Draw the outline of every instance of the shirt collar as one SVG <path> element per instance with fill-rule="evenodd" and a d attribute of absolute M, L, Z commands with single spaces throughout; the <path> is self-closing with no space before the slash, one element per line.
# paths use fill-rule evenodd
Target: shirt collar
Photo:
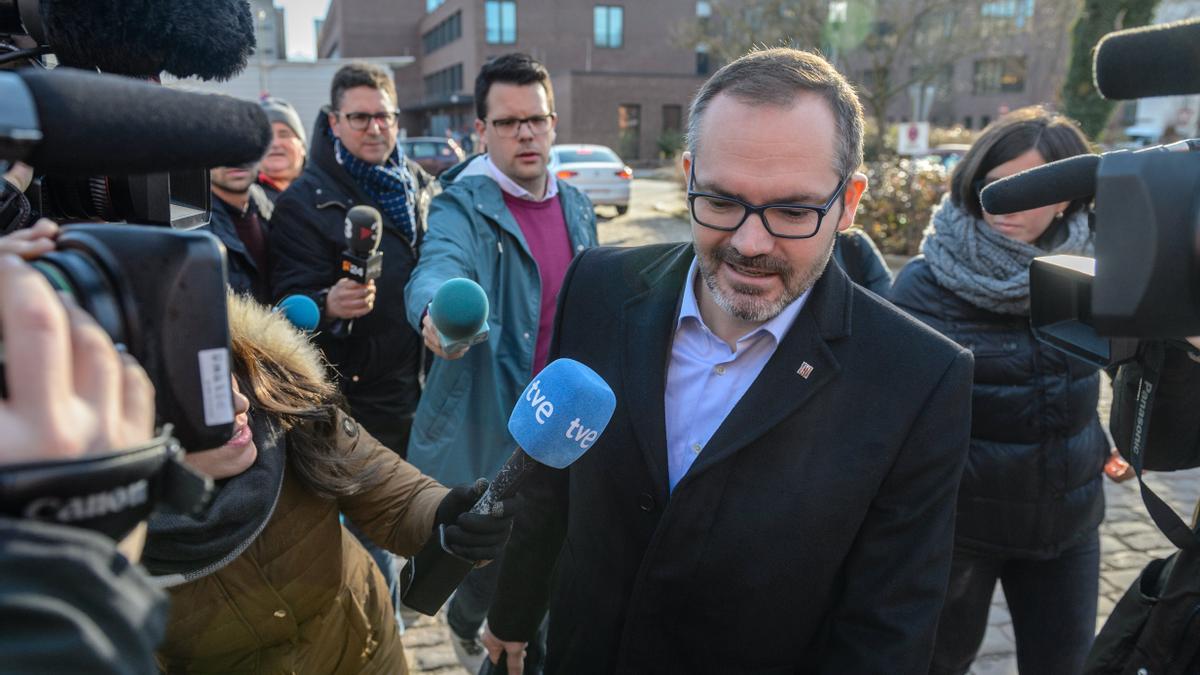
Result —
<path fill-rule="evenodd" d="M 558 191 L 556 176 L 548 170 L 545 194 L 540 200 L 497 168 L 489 154 L 484 156 L 484 167 L 487 173 L 499 186 L 503 192 L 515 197 L 537 202 L 550 200 L 557 195 Z"/>
<path fill-rule="evenodd" d="M 798 298 L 787 305 L 777 316 L 740 337 L 738 343 L 755 338 L 764 333 L 770 334 L 778 345 L 790 329 L 811 293 L 811 287 Z M 696 283 L 705 283 L 699 277 L 698 258 L 693 258 L 687 274 L 684 292 L 675 328 L 677 333 L 686 319 L 691 318 L 707 332 L 711 334 L 711 330 L 705 323 L 700 313 L 695 290 Z"/>

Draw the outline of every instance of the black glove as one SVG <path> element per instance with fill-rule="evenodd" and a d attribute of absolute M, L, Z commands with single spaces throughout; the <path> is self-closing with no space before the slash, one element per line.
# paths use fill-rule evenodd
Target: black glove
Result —
<path fill-rule="evenodd" d="M 435 537 L 439 527 L 444 526 L 443 543 L 451 553 L 471 561 L 482 561 L 493 560 L 501 554 L 508 539 L 512 524 L 516 501 L 515 497 L 498 502 L 492 514 L 475 514 L 469 512 L 488 487 L 488 480 L 481 478 L 473 485 L 452 488 L 439 505 L 435 515 Z"/>

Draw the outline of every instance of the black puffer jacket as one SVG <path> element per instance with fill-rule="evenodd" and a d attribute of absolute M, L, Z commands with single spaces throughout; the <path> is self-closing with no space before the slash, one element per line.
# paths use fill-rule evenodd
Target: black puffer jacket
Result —
<path fill-rule="evenodd" d="M 992 313 L 971 305 L 938 284 L 925 258 L 917 257 L 900 272 L 892 290 L 892 302 L 973 352 L 975 359 L 970 450 L 959 493 L 955 545 L 984 552 L 1033 556 L 1054 556 L 1094 532 L 1104 514 L 1101 473 L 1109 448 L 1097 415 L 1099 374 L 1096 368 L 1036 341 L 1027 317 Z"/>
<path fill-rule="evenodd" d="M 349 208 L 362 204 L 374 206 L 383 214 L 383 232 L 379 248 L 383 255 L 382 276 L 376 280 L 376 297 L 373 312 L 354 320 L 350 335 L 336 329 L 324 315 L 316 340 L 337 373 L 338 381 L 356 419 L 387 446 L 403 453 L 408 433 L 394 428 L 397 419 L 411 419 L 419 395 L 418 376 L 422 339 L 407 323 L 403 292 L 417 260 L 417 247 L 424 231 L 429 202 L 439 189 L 435 179 L 410 160 L 405 161 L 417 184 L 415 242 L 409 240 L 369 196 L 362 191 L 337 161 L 326 115 L 321 113 L 317 122 L 304 172 L 276 201 L 271 223 L 270 244 L 270 284 L 274 301 L 293 293 L 314 296 L 335 284 L 340 276 L 341 253 L 345 250 L 344 219 Z"/>
<path fill-rule="evenodd" d="M 227 271 L 227 282 L 235 293 L 247 294 L 260 303 L 269 304 L 271 299 L 267 270 L 260 270 L 256 261 L 240 238 L 233 220 L 234 208 L 213 194 L 210 223 L 202 228 L 211 232 L 219 238 L 226 249 Z M 263 190 L 257 185 L 250 185 L 250 207 L 256 211 L 265 241 L 269 233 L 269 222 L 273 212 L 272 204 Z"/>

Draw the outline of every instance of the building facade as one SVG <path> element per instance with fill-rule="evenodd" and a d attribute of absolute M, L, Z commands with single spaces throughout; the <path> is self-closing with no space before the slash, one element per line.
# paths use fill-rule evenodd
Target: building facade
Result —
<path fill-rule="evenodd" d="M 898 39 L 899 34 L 913 36 L 907 48 L 895 50 L 896 58 L 888 63 L 891 86 L 899 89 L 887 105 L 886 118 L 891 124 L 922 120 L 941 127 L 960 126 L 977 131 L 1010 110 L 1039 103 L 1057 109 L 1070 55 L 1070 30 L 1080 4 L 1074 0 L 970 0 L 950 7 L 930 0 L 912 0 L 910 6 L 914 12 L 930 7 L 939 8 L 927 14 L 924 25 L 906 25 L 912 17 L 880 19 L 871 29 L 879 40 Z M 850 47 L 836 63 L 860 89 L 878 86 L 871 70 L 875 61 L 861 48 Z M 923 71 L 921 79 L 913 81 L 913 73 Z M 847 0 L 830 5 L 854 3 L 862 0 Z"/>
<path fill-rule="evenodd" d="M 559 118 L 558 141 L 562 143 L 597 143 L 614 148 L 629 163 L 657 160 L 661 146 L 676 142 L 686 123 L 686 106 L 705 76 L 697 73 L 697 57 L 692 49 L 676 45 L 672 37 L 679 23 L 697 15 L 696 0 L 665 0 L 620 4 L 610 0 L 333 0 L 319 33 L 318 57 L 414 56 L 416 66 L 395 72 L 405 129 L 409 135 L 469 134 L 475 119 L 474 79 L 483 63 L 500 54 L 516 51 L 529 53 L 545 64 L 551 73 Z"/>

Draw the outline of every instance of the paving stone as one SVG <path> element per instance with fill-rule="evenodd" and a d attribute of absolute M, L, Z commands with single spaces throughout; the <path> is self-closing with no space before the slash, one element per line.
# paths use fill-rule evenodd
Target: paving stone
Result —
<path fill-rule="evenodd" d="M 1126 550 L 1107 554 L 1104 555 L 1104 563 L 1111 569 L 1115 570 L 1136 569 L 1140 570 L 1143 567 L 1151 560 L 1151 556 L 1141 551 Z"/>
<path fill-rule="evenodd" d="M 1121 537 L 1156 531 L 1153 525 L 1144 521 L 1130 519 L 1114 522 L 1110 520 L 1111 514 L 1106 516 L 1106 521 L 1101 530 L 1116 536 Z"/>
<path fill-rule="evenodd" d="M 1005 634 L 1001 627 L 997 626 L 995 627 L 990 627 L 985 633 L 984 639 L 979 651 L 979 656 L 1000 655 L 1015 653 L 1015 643 L 1011 637 Z"/>
<path fill-rule="evenodd" d="M 1169 545 L 1169 541 L 1160 531 L 1149 532 L 1121 537 L 1120 540 L 1126 544 L 1128 548 L 1141 551 L 1159 548 Z"/>
<path fill-rule="evenodd" d="M 1004 654 L 977 658 L 969 671 L 970 675 L 1018 675 L 1015 654 Z"/>

